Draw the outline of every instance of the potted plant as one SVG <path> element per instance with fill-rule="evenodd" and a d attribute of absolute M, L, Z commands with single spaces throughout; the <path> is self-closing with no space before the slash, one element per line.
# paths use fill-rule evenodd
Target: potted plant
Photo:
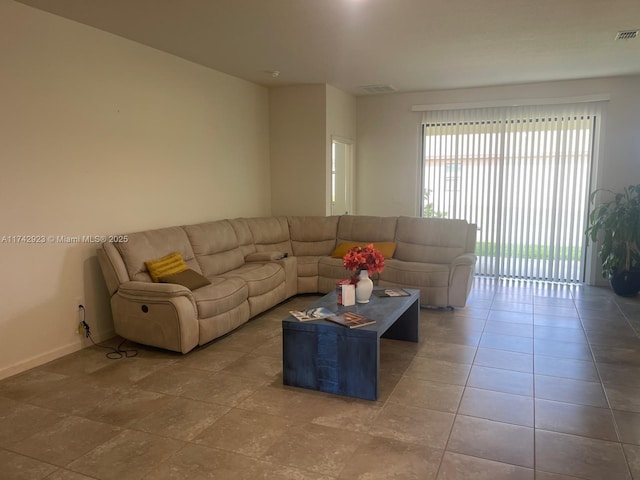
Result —
<path fill-rule="evenodd" d="M 585 232 L 587 239 L 595 242 L 601 240 L 598 255 L 602 265 L 602 276 L 609 279 L 612 289 L 616 294 L 624 296 L 632 296 L 637 294 L 640 290 L 640 184 L 627 186 L 622 192 L 616 193 L 603 189 L 598 189 L 590 194 L 590 203 L 594 206 L 589 215 L 589 224 Z M 596 204 L 596 200 L 602 194 L 614 195 L 612 199 Z"/>

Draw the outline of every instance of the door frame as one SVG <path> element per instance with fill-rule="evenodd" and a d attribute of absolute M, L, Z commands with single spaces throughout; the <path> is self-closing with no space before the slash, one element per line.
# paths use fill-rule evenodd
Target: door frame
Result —
<path fill-rule="evenodd" d="M 353 214 L 355 207 L 355 187 L 354 182 L 355 178 L 355 163 L 354 158 L 355 142 L 351 139 L 335 135 L 330 135 L 331 145 L 330 161 L 328 166 L 330 181 L 330 187 L 328 191 L 328 195 L 329 215 L 340 215 L 345 214 L 345 212 L 334 212 L 333 207 L 332 194 L 334 186 L 334 181 L 332 165 L 333 165 L 333 156 L 334 144 L 340 144 L 345 146 L 345 179 L 344 183 L 346 192 L 345 194 L 346 214 Z"/>

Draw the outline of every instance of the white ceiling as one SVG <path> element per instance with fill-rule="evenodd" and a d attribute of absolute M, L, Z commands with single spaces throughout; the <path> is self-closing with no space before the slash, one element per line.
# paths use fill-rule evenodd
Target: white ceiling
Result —
<path fill-rule="evenodd" d="M 241 78 L 266 86 L 314 83 L 327 83 L 357 95 L 363 94 L 362 85 L 391 84 L 399 91 L 412 91 L 525 83 L 542 81 L 640 74 L 640 40 L 614 41 L 617 31 L 640 29 L 640 0 L 19 0 L 25 4 L 89 25 Z M 281 73 L 276 79 L 268 72 L 275 70 Z"/>

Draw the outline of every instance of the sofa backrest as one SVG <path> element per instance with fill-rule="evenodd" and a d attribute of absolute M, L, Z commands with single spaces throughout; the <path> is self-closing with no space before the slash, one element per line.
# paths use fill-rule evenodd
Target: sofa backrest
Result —
<path fill-rule="evenodd" d="M 337 228 L 340 217 L 336 216 L 323 217 L 321 216 L 287 216 L 291 243 L 294 256 L 318 256 L 331 255 L 336 245 Z"/>
<path fill-rule="evenodd" d="M 393 242 L 395 238 L 397 217 L 358 216 L 345 215 L 340 217 L 337 234 L 337 246 L 342 242 Z"/>
<path fill-rule="evenodd" d="M 244 257 L 257 251 L 256 248 L 251 231 L 246 218 L 237 218 L 235 219 L 230 219 L 229 222 L 234 230 L 242 253 Z"/>
<path fill-rule="evenodd" d="M 202 274 L 206 276 L 212 276 L 221 274 L 239 267 L 244 264 L 244 256 L 242 252 L 234 229 L 227 219 L 193 225 L 183 227 L 191 244 Z"/>
<path fill-rule="evenodd" d="M 170 227 L 128 234 L 128 241 L 114 244 L 121 256 L 130 279 L 136 281 L 152 281 L 145 264 L 145 261 L 157 259 L 174 252 L 179 252 L 189 267 L 202 274 L 202 272 L 195 258 L 195 254 L 188 237 L 183 228 L 179 227 Z"/>
<path fill-rule="evenodd" d="M 396 239 L 397 244 L 394 258 L 410 262 L 437 263 L 448 263 L 456 257 L 465 253 L 473 253 L 475 242 L 475 232 L 473 238 L 473 245 L 469 245 L 471 237 L 469 232 L 475 230 L 467 221 L 460 220 L 433 218 L 399 217 L 397 222 Z"/>
<path fill-rule="evenodd" d="M 272 252 L 281 252 L 291 255 L 292 251 L 287 218 L 283 216 L 275 217 L 264 217 L 246 218 L 245 220 L 248 227 L 251 232 L 256 251 L 261 252 L 267 251 Z"/>

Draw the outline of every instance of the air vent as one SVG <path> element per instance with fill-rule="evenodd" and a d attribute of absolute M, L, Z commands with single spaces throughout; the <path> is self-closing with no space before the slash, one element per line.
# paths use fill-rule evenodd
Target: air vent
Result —
<path fill-rule="evenodd" d="M 629 30 L 625 31 L 619 31 L 616 36 L 615 40 L 629 40 L 637 38 L 640 31 L 638 30 Z"/>
<path fill-rule="evenodd" d="M 387 84 L 382 84 L 378 85 L 367 85 L 359 87 L 366 92 L 373 94 L 379 94 L 397 92 L 396 88 L 391 85 Z"/>

